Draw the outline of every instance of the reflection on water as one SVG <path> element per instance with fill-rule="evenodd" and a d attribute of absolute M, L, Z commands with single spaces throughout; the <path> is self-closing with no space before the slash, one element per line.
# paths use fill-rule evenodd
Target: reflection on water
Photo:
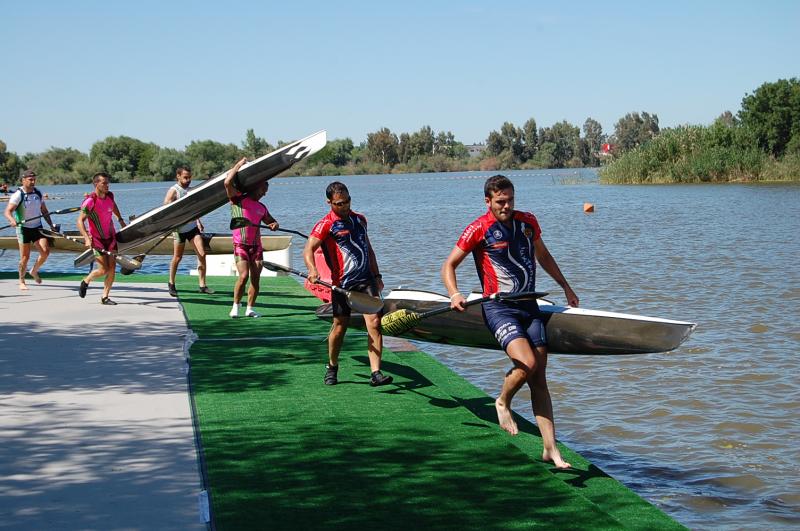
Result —
<path fill-rule="evenodd" d="M 543 228 L 543 238 L 586 307 L 698 322 L 699 326 L 686 344 L 672 353 L 616 357 L 552 356 L 548 369 L 560 439 L 690 528 L 792 528 L 800 524 L 800 485 L 798 353 L 800 349 L 800 273 L 796 264 L 800 253 L 800 185 L 760 185 L 601 186 L 589 170 L 551 170 L 533 172 L 510 172 L 517 189 L 517 207 L 535 212 Z M 366 214 L 386 285 L 442 291 L 438 270 L 464 226 L 483 211 L 482 187 L 486 173 L 343 177 L 354 199 L 353 208 Z M 266 200 L 281 226 L 305 232 L 327 211 L 323 191 L 331 177 L 274 179 Z M 465 349 L 420 343 L 421 347 L 495 397 L 508 364 L 502 352 Z M 170 183 L 111 185 L 124 214 L 140 213 L 160 203 Z M 87 186 L 47 187 L 59 199 L 49 202 L 50 210 L 78 205 Z M 226 232 L 230 214 L 225 207 L 203 218 L 209 231 Z M 461 286 L 466 289 L 479 286 L 470 262 L 459 269 Z M 564 295 L 543 272 L 537 286 L 562 303 Z M 148 257 L 144 271 L 166 273 L 169 257 Z M 71 271 L 71 258 L 53 254 L 46 268 Z M 516 398 L 514 407 L 532 420 L 525 389 Z M 16 252 L 8 252 L 0 258 L 0 269 L 10 271 L 16 268 Z M 595 204 L 594 214 L 583 214 L 584 201 Z M 293 248 L 294 264 L 300 264 L 300 243 Z M 184 273 L 195 264 L 190 256 L 181 265 Z"/>

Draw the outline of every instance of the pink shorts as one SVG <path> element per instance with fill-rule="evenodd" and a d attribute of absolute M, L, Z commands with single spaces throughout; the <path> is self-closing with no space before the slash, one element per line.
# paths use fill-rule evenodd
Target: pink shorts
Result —
<path fill-rule="evenodd" d="M 248 245 L 238 244 L 234 243 L 234 253 L 235 261 L 259 262 L 263 260 L 263 248 L 260 244 L 256 245 Z"/>

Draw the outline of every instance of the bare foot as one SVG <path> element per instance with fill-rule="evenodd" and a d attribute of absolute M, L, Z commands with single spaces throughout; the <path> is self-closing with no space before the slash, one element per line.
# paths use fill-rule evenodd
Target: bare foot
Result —
<path fill-rule="evenodd" d="M 499 424 L 502 429 L 513 435 L 517 435 L 518 431 L 517 425 L 513 419 L 510 409 L 501 403 L 498 398 L 495 403 Z"/>
<path fill-rule="evenodd" d="M 571 464 L 563 460 L 561 456 L 560 452 L 557 448 L 551 451 L 544 450 L 542 456 L 542 460 L 546 462 L 552 462 L 556 468 L 561 469 L 568 469 L 572 467 Z"/>
<path fill-rule="evenodd" d="M 31 277 L 34 279 L 37 284 L 41 284 L 42 282 L 42 280 L 39 274 L 38 275 L 38 271 L 31 270 L 30 273 Z"/>
<path fill-rule="evenodd" d="M 26 291 L 29 289 L 25 283 L 24 282 L 20 282 L 22 283 L 19 283 L 19 289 L 22 291 Z"/>

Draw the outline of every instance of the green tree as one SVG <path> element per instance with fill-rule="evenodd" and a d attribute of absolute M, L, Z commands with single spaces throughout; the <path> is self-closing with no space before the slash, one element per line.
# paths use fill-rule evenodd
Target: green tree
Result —
<path fill-rule="evenodd" d="M 215 176 L 229 169 L 242 155 L 238 148 L 233 144 L 224 144 L 211 140 L 203 140 L 201 141 L 192 141 L 186 148 L 185 152 L 193 171 L 193 173 L 197 178 L 204 179 Z"/>
<path fill-rule="evenodd" d="M 369 133 L 367 137 L 367 151 L 370 159 L 385 166 L 395 164 L 398 160 L 398 152 L 399 142 L 398 137 L 387 128 L 385 127 L 374 133 Z"/>
<path fill-rule="evenodd" d="M 602 125 L 597 121 L 589 117 L 586 120 L 583 126 L 583 131 L 584 135 L 582 145 L 582 149 L 583 153 L 581 158 L 585 166 L 599 166 L 599 158 L 598 154 L 602 146 L 605 142 L 606 138 L 602 130 Z"/>
<path fill-rule="evenodd" d="M 151 160 L 149 166 L 149 173 L 163 181 L 169 181 L 175 178 L 177 168 L 181 166 L 190 166 L 189 158 L 185 152 L 170 148 L 161 148 Z"/>
<path fill-rule="evenodd" d="M 552 152 L 552 161 L 553 167 L 563 167 L 576 165 L 576 162 L 572 160 L 577 157 L 579 153 L 579 149 L 578 144 L 580 136 L 580 129 L 566 121 L 561 121 L 548 128 L 543 129 L 540 135 L 540 140 L 543 144 L 548 143 L 553 144 L 554 148 Z"/>
<path fill-rule="evenodd" d="M 765 83 L 752 93 L 745 96 L 742 101 L 742 107 L 739 113 L 742 126 L 752 131 L 755 135 L 759 146 L 765 151 L 777 157 L 782 156 L 793 137 L 797 138 L 800 143 L 800 80 L 792 78 L 788 80 L 782 79 L 772 83 Z"/>
<path fill-rule="evenodd" d="M 434 154 L 435 137 L 434 133 L 430 126 L 424 126 L 418 131 L 410 135 L 408 152 L 409 158 L 426 156 Z"/>
<path fill-rule="evenodd" d="M 81 151 L 71 148 L 60 148 L 52 147 L 44 152 L 34 155 L 30 162 L 31 166 L 36 168 L 38 175 L 42 177 L 48 182 L 78 182 L 78 176 L 75 170 L 77 164 L 81 162 L 88 161 L 88 156 Z"/>
<path fill-rule="evenodd" d="M 91 148 L 89 156 L 90 161 L 119 179 L 123 179 L 129 176 L 136 176 L 139 171 L 139 164 L 143 161 L 149 164 L 147 153 L 152 150 L 152 144 L 148 145 L 140 140 L 125 136 L 109 137 L 101 141 L 96 142 Z M 143 168 L 146 174 L 149 170 L 149 167 Z"/>
<path fill-rule="evenodd" d="M 242 152 L 248 159 L 253 160 L 273 151 L 275 149 L 264 139 L 256 136 L 253 129 L 247 129 L 245 139 L 242 143 Z"/>
<path fill-rule="evenodd" d="M 637 112 L 633 112 L 626 115 L 615 124 L 614 143 L 619 151 L 624 152 L 629 151 L 649 141 L 659 133 L 658 117 L 654 114 L 651 115 L 644 111 L 641 115 Z"/>
<path fill-rule="evenodd" d="M 18 177 L 23 168 L 22 167 L 22 162 L 16 154 L 7 150 L 7 145 L 0 139 L 0 182 L 5 182 L 11 184 L 16 184 L 18 181 Z"/>
<path fill-rule="evenodd" d="M 539 142 L 537 124 L 534 118 L 530 118 L 523 126 L 523 140 L 524 144 L 523 155 L 523 160 L 528 160 L 534 157 L 538 148 Z"/>
<path fill-rule="evenodd" d="M 514 157 L 515 161 L 519 161 L 522 159 L 523 147 L 523 131 L 510 122 L 506 122 L 502 125 L 500 133 L 503 138 L 505 149 L 508 149 Z"/>
<path fill-rule="evenodd" d="M 328 142 L 324 148 L 307 159 L 306 162 L 309 167 L 314 166 L 323 166 L 327 164 L 339 167 L 347 165 L 352 159 L 352 152 L 354 148 L 353 141 L 349 138 L 343 139 L 335 139 Z"/>

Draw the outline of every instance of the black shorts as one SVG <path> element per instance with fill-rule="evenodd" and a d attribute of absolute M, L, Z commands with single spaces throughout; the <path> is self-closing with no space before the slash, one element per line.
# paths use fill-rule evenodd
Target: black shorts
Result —
<path fill-rule="evenodd" d="M 33 243 L 39 240 L 39 239 L 46 238 L 40 231 L 40 227 L 36 227 L 32 228 L 22 226 L 18 226 L 18 242 L 25 244 Z"/>
<path fill-rule="evenodd" d="M 200 234 L 200 229 L 196 226 L 189 231 L 182 233 L 175 230 L 174 236 L 174 241 L 180 244 L 184 244 L 188 241 L 191 241 L 196 236 Z"/>
<path fill-rule="evenodd" d="M 539 311 L 538 304 L 534 301 L 495 300 L 487 302 L 482 305 L 482 311 L 485 322 L 490 331 L 495 337 L 503 350 L 507 349 L 509 343 L 515 339 L 522 337 L 526 339 L 535 346 L 546 346 L 547 342 L 544 322 Z"/>
<path fill-rule="evenodd" d="M 332 312 L 333 316 L 351 316 L 351 309 L 347 302 L 347 296 L 332 289 Z M 347 288 L 350 291 L 355 291 L 365 293 L 376 298 L 380 296 L 380 292 L 374 280 L 357 283 L 352 286 Z"/>

